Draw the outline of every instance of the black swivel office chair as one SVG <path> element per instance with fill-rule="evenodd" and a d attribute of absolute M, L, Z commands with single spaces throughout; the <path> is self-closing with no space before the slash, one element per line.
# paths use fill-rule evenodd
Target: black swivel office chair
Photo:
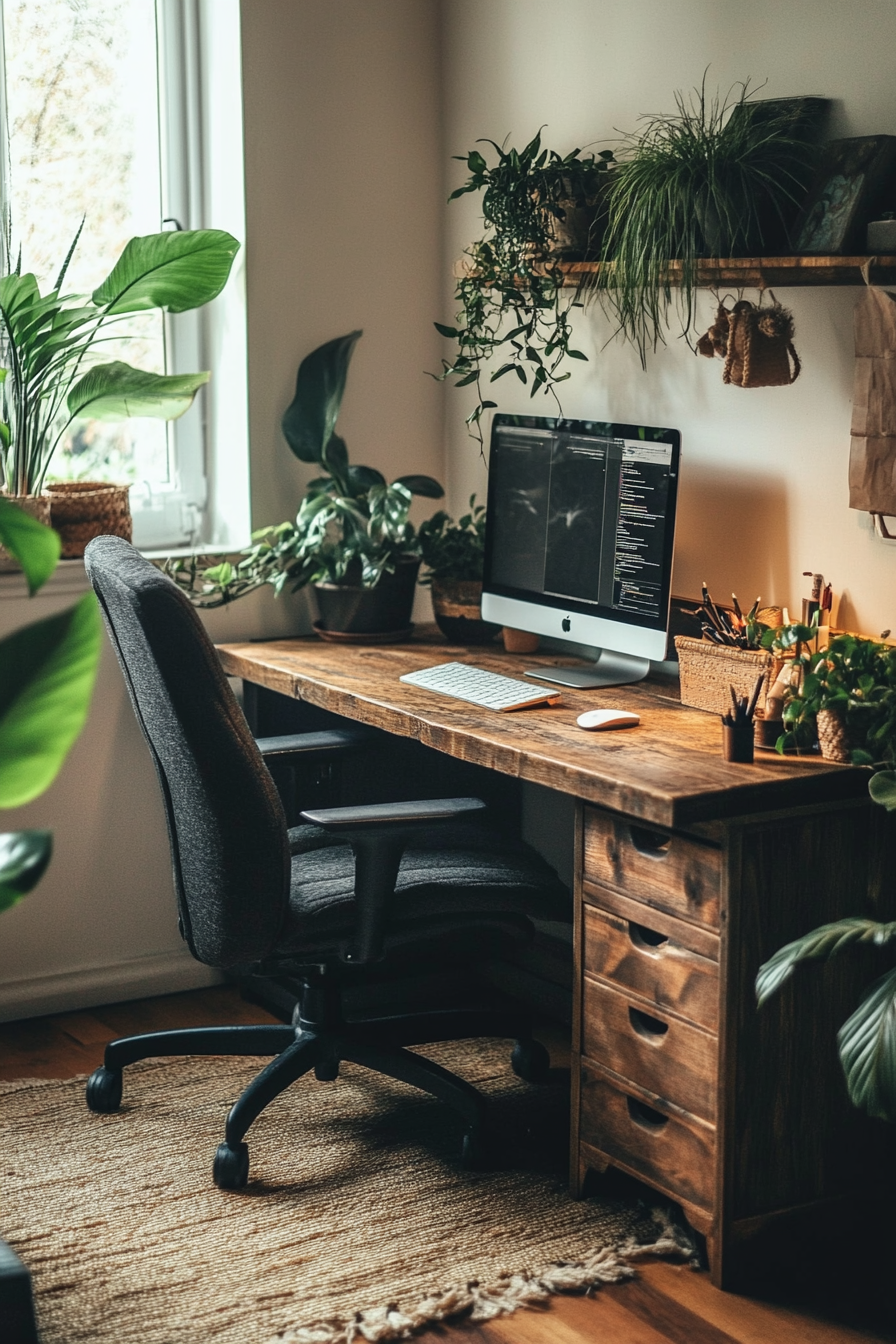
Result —
<path fill-rule="evenodd" d="M 194 608 L 173 583 L 122 539 L 102 536 L 88 545 L 86 570 L 99 598 L 137 716 L 155 762 L 166 811 L 181 932 L 195 958 L 219 969 L 247 968 L 259 976 L 293 976 L 303 986 L 293 1025 L 221 1027 L 168 1031 L 111 1042 L 87 1086 L 87 1103 L 94 1112 L 115 1112 L 121 1101 L 123 1067 L 142 1058 L 187 1054 L 275 1056 L 234 1103 L 214 1161 L 214 1180 L 223 1188 L 241 1188 L 248 1177 L 247 1128 L 271 1100 L 311 1068 L 321 1080 L 336 1078 L 340 1061 L 349 1060 L 414 1085 L 450 1103 L 465 1119 L 464 1160 L 474 1166 L 484 1161 L 484 1099 L 470 1084 L 403 1047 L 417 1043 L 484 1035 L 517 1038 L 511 1062 L 518 1074 L 534 1080 L 546 1071 L 547 1059 L 521 1009 L 453 1005 L 439 1011 L 353 1022 L 343 1016 L 341 991 L 375 962 L 415 965 L 421 956 L 473 958 L 532 934 L 531 918 L 570 919 L 570 896 L 552 871 L 532 850 L 466 820 L 485 806 L 472 798 L 335 808 L 301 814 L 306 824 L 288 831 L 281 802 L 263 758 L 265 751 L 330 752 L 358 749 L 351 731 L 313 733 L 255 743 Z"/>

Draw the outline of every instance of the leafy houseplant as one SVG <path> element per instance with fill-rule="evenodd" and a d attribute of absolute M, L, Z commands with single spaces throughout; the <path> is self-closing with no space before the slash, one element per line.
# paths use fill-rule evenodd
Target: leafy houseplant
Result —
<path fill-rule="evenodd" d="M 469 500 L 470 511 L 455 522 L 445 511 L 439 511 L 420 526 L 418 537 L 420 552 L 426 571 L 421 583 L 430 585 L 435 618 L 440 630 L 450 641 L 462 643 L 482 643 L 491 641 L 499 631 L 499 626 L 481 619 L 481 609 L 486 513 L 484 506 L 477 505 L 475 494 Z"/>
<path fill-rule="evenodd" d="M 490 376 L 491 384 L 511 373 L 534 395 L 539 391 L 556 393 L 556 386 L 571 375 L 560 371 L 565 358 L 586 359 L 585 355 L 571 347 L 570 311 L 576 302 L 574 294 L 564 294 L 563 256 L 597 254 L 603 220 L 604 194 L 613 152 L 583 156 L 578 148 L 564 156 L 541 148 L 541 131 L 521 150 L 507 149 L 490 140 L 479 141 L 494 148 L 498 161 L 491 165 L 476 148 L 463 157 L 471 174 L 467 182 L 452 193 L 449 201 L 471 192 L 482 192 L 483 236 L 466 249 L 464 272 L 456 284 L 457 325 L 435 324 L 440 333 L 457 344 L 452 360 L 443 360 L 442 380 L 453 379 L 456 387 L 476 385 L 477 403 L 466 422 L 482 447 L 481 416 L 497 403 L 486 398 L 482 384 L 486 364 L 499 353 L 505 359 Z M 575 224 L 578 238 L 570 232 Z"/>
<path fill-rule="evenodd" d="M 779 741 L 779 749 L 811 746 L 817 736 L 827 758 L 858 764 L 892 767 L 896 762 L 896 647 L 847 634 L 835 636 L 826 648 L 815 652 L 811 646 L 818 632 L 811 627 L 796 623 L 773 634 L 773 647 L 781 651 L 795 648 L 794 675 L 785 700 L 784 713 L 785 732 Z"/>
<path fill-rule="evenodd" d="M 815 155 L 815 126 L 785 103 L 753 101 L 748 82 L 736 86 L 725 96 L 707 97 L 705 80 L 688 98 L 676 92 L 676 113 L 645 116 L 639 129 L 623 139 L 617 165 L 608 180 L 608 218 L 595 288 L 626 338 L 636 345 L 644 364 L 648 350 L 658 348 L 675 307 L 685 336 L 691 331 L 699 258 L 759 254 L 770 235 L 779 234 L 793 204 L 803 197 Z"/>
<path fill-rule="evenodd" d="M 87 594 L 68 610 L 14 631 L 0 640 L 0 808 L 20 807 L 41 795 L 54 780 L 86 719 L 101 648 L 101 624 L 94 595 Z M 21 565 L 32 596 L 53 573 L 60 555 L 59 535 L 30 517 L 17 506 L 0 496 L 0 541 Z M 38 883 L 51 859 L 52 837 L 47 830 L 30 830 L 0 834 L 0 912 L 10 908 Z"/>
<path fill-rule="evenodd" d="M 41 296 L 35 275 L 21 273 L 20 263 L 0 280 L 0 347 L 3 415 L 0 421 L 0 471 L 5 492 L 17 498 L 40 493 L 55 449 L 74 418 L 121 420 L 134 415 L 173 419 L 188 410 L 200 386 L 208 381 L 209 373 L 162 375 L 139 370 L 121 361 L 95 363 L 95 347 L 112 324 L 128 315 L 157 307 L 175 314 L 199 307 L 217 296 L 225 286 L 239 244 L 230 234 L 215 230 L 163 233 L 130 239 L 113 269 L 89 299 L 60 292 L 80 229 L 51 291 Z"/>
<path fill-rule="evenodd" d="M 228 561 L 210 566 L 198 559 L 169 561 L 166 570 L 199 607 L 222 606 L 268 583 L 278 593 L 314 584 L 325 632 L 375 633 L 407 627 L 421 555 L 409 512 L 414 495 L 440 499 L 443 487 L 426 475 L 406 475 L 389 484 L 377 469 L 350 463 L 345 442 L 335 431 L 352 351 L 362 332 L 356 331 L 317 348 L 302 361 L 298 371 L 295 397 L 281 420 L 285 439 L 298 460 L 321 467 L 325 473 L 310 481 L 295 520 L 260 530 L 237 564 Z M 391 595 L 400 593 L 404 606 L 390 615 L 387 604 Z"/>

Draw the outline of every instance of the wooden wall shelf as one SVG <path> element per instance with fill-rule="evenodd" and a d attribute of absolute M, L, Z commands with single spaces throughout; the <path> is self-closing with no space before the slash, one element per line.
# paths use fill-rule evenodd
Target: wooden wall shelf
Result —
<path fill-rule="evenodd" d="M 862 256 L 812 256 L 744 257 L 700 261 L 698 271 L 698 285 L 708 288 L 756 288 L 830 285 L 843 286 L 856 286 L 864 283 L 862 269 L 870 260 L 869 277 L 874 284 L 896 285 L 896 255 L 874 257 Z M 599 269 L 599 262 L 561 262 L 569 287 L 577 286 L 584 277 L 596 274 Z M 681 272 L 681 263 L 671 262 L 669 266 L 669 279 L 674 285 Z M 453 268 L 458 279 L 469 272 L 468 262 L 460 261 Z"/>

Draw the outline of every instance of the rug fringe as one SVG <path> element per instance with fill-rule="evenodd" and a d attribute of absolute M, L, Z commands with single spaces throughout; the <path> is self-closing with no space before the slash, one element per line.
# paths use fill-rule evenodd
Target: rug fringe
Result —
<path fill-rule="evenodd" d="M 407 1339 L 431 1325 L 461 1317 L 477 1324 L 510 1314 L 519 1308 L 544 1304 L 552 1295 L 582 1293 L 632 1278 L 637 1272 L 630 1261 L 652 1255 L 680 1255 L 694 1262 L 698 1249 L 685 1230 L 673 1222 L 664 1210 L 653 1209 L 650 1214 L 659 1231 L 656 1240 L 646 1245 L 630 1240 L 616 1246 L 602 1248 L 577 1261 L 553 1263 L 538 1273 L 507 1271 L 491 1284 L 469 1283 L 426 1298 L 414 1310 L 404 1311 L 394 1304 L 359 1312 L 349 1321 L 322 1321 L 288 1329 L 269 1344 L 353 1344 L 357 1341 L 378 1344 Z"/>

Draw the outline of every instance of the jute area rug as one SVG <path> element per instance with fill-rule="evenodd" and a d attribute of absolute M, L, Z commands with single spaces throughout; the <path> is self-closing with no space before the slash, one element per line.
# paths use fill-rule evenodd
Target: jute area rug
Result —
<path fill-rule="evenodd" d="M 123 1108 L 114 1116 L 92 1115 L 85 1107 L 82 1081 L 22 1081 L 0 1087 L 0 1230 L 32 1272 L 42 1344 L 266 1344 L 275 1339 L 311 1344 L 404 1339 L 433 1322 L 462 1316 L 480 1320 L 544 1300 L 555 1291 L 581 1291 L 631 1275 L 631 1260 L 649 1246 L 663 1254 L 678 1249 L 669 1222 L 632 1202 L 572 1201 L 566 1190 L 566 1085 L 528 1086 L 510 1073 L 508 1042 L 462 1042 L 424 1047 L 422 1052 L 463 1075 L 489 1095 L 492 1128 L 499 1141 L 499 1170 L 469 1174 L 459 1169 L 460 1123 L 448 1108 L 412 1089 L 351 1065 L 332 1084 L 305 1077 L 267 1109 L 249 1132 L 250 1180 L 244 1192 L 219 1192 L 211 1181 L 211 1163 L 229 1106 L 261 1062 L 201 1057 L 140 1064 L 126 1070 Z"/>

